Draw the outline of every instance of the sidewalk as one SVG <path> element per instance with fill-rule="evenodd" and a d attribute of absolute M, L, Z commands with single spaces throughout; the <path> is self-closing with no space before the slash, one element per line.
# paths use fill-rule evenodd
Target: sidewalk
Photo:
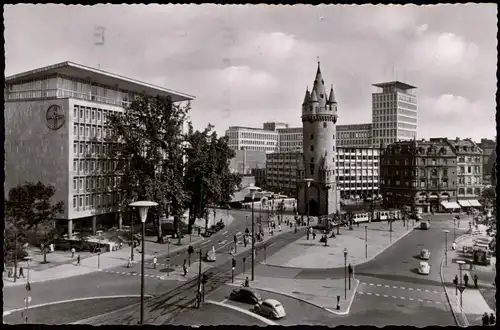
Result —
<path fill-rule="evenodd" d="M 351 280 L 351 290 L 347 289 L 347 300 L 344 299 L 345 289 L 345 284 L 344 279 L 330 280 L 309 280 L 285 279 L 258 276 L 255 281 L 251 282 L 250 286 L 256 289 L 280 294 L 304 301 L 335 314 L 343 315 L 348 313 L 357 289 L 359 282 L 358 280 Z M 245 280 L 245 275 L 242 274 L 235 277 L 235 283 L 229 283 L 230 286 L 240 287 Z M 340 310 L 336 310 L 337 300 L 337 296 L 340 296 Z"/>
<path fill-rule="evenodd" d="M 481 293 L 482 290 L 491 291 L 497 291 L 493 285 L 495 277 L 494 270 L 494 266 L 483 266 L 473 265 L 474 269 L 470 269 L 471 260 L 459 253 L 464 245 L 472 245 L 473 236 L 465 235 L 457 239 L 457 247 L 456 251 L 449 249 L 447 259 L 447 266 L 444 257 L 441 264 L 441 276 L 451 308 L 455 316 L 457 322 L 461 327 L 472 325 L 481 325 L 481 317 L 485 312 L 490 313 L 495 313 L 488 304 Z M 460 305 L 460 292 L 456 290 L 453 280 L 456 274 L 459 278 L 459 283 L 463 283 L 463 277 L 466 273 L 469 278 L 469 282 L 462 294 L 462 308 Z M 458 260 L 463 260 L 467 262 L 462 267 L 462 279 L 460 279 L 459 265 L 455 262 Z M 473 275 L 478 274 L 478 283 L 479 289 L 474 288 Z M 485 274 L 489 271 L 491 276 L 489 277 Z"/>
<path fill-rule="evenodd" d="M 348 252 L 347 259 L 347 263 L 358 265 L 368 261 L 386 249 L 400 239 L 412 231 L 414 227 L 412 221 L 408 222 L 408 227 L 403 227 L 403 222 L 399 220 L 392 224 L 393 232 L 390 233 L 387 221 L 367 223 L 362 223 L 359 227 L 355 224 L 352 231 L 344 227 L 340 227 L 340 235 L 337 235 L 337 229 L 333 229 L 336 235 L 336 239 L 328 237 L 327 247 L 320 240 L 322 233 L 317 231 L 316 241 L 311 238 L 308 241 L 306 236 L 290 244 L 287 248 L 280 251 L 267 259 L 266 265 L 271 265 L 292 268 L 336 268 L 344 266 L 344 255 L 343 251 L 346 247 Z M 365 226 L 367 226 L 367 258 L 365 255 Z M 417 222 L 415 226 L 420 225 Z"/>

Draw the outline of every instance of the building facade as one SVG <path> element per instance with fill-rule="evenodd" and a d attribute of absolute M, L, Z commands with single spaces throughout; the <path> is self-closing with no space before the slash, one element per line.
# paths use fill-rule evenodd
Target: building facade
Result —
<path fill-rule="evenodd" d="M 366 124 L 337 125 L 336 132 L 337 146 L 340 147 L 367 148 L 371 148 L 373 146 L 372 137 L 372 123 Z"/>
<path fill-rule="evenodd" d="M 286 128 L 278 129 L 279 137 L 279 152 L 289 152 L 302 151 L 303 147 L 303 132 L 302 127 L 298 127 L 294 128 Z"/>
<path fill-rule="evenodd" d="M 182 102 L 194 99 L 194 97 L 96 69 L 70 62 L 69 61 L 7 77 L 5 83 L 5 167 L 6 179 L 4 187 L 6 193 L 11 188 L 26 181 L 50 183 L 56 187 L 54 201 L 64 201 L 64 210 L 58 220 L 58 225 L 67 228 L 69 238 L 73 231 L 73 221 L 78 220 L 78 225 L 91 222 L 94 232 L 97 222 L 116 222 L 121 226 L 121 214 L 119 209 L 121 194 L 118 188 L 122 176 L 115 171 L 117 160 L 109 158 L 108 150 L 112 146 L 104 140 L 110 132 L 107 123 L 107 116 L 112 113 L 122 112 L 137 95 L 170 96 L 174 102 Z"/>
<path fill-rule="evenodd" d="M 495 140 L 485 139 L 481 139 L 481 143 L 475 143 L 482 149 L 482 157 L 483 167 L 482 171 L 483 175 L 483 185 L 493 185 L 492 175 L 493 171 L 493 167 L 495 166 L 496 162 L 496 144 Z"/>
<path fill-rule="evenodd" d="M 226 130 L 225 135 L 229 137 L 228 145 L 231 149 L 236 150 L 259 151 L 269 153 L 279 151 L 279 133 L 276 131 L 256 128 L 237 126 L 230 126 L 228 130 Z"/>
<path fill-rule="evenodd" d="M 230 160 L 229 167 L 230 171 L 234 173 L 238 173 L 244 175 L 250 175 L 253 169 L 260 169 L 266 167 L 266 151 L 249 151 L 244 148 L 243 150 L 235 150 L 235 156 Z"/>
<path fill-rule="evenodd" d="M 267 189 L 276 193 L 284 194 L 293 197 L 297 197 L 297 192 L 296 187 L 298 180 L 300 160 L 302 156 L 302 152 L 283 152 L 281 153 L 277 153 L 267 154 L 266 168 L 265 175 L 266 189 Z"/>
<path fill-rule="evenodd" d="M 462 139 L 456 138 L 455 140 L 445 139 L 440 139 L 446 142 L 452 149 L 456 156 L 457 192 L 457 200 L 460 201 L 464 200 L 471 201 L 474 205 L 470 205 L 475 207 L 479 206 L 477 200 L 480 199 L 483 186 L 483 173 L 483 152 L 478 145 L 469 139 Z"/>
<path fill-rule="evenodd" d="M 414 210 L 419 210 L 426 212 L 443 210 L 443 202 L 455 202 L 457 198 L 457 159 L 453 149 L 446 141 L 438 139 L 432 141 L 416 140 L 396 142 L 382 149 L 380 175 L 380 191 L 387 206 L 400 208 L 404 206 L 410 207 Z M 456 208 L 460 207 L 455 203 Z"/>
<path fill-rule="evenodd" d="M 391 82 L 380 83 L 372 85 L 380 89 L 377 93 L 372 93 L 372 120 L 373 128 L 372 139 L 373 147 L 377 147 L 382 143 L 388 145 L 397 141 L 416 139 L 418 120 L 418 116 L 417 97 L 409 92 L 416 87 L 397 81 Z"/>
<path fill-rule="evenodd" d="M 338 147 L 337 150 L 336 174 L 337 184 L 342 199 L 363 199 L 367 197 L 371 197 L 378 196 L 379 192 L 379 160 L 380 148 L 344 148 Z"/>

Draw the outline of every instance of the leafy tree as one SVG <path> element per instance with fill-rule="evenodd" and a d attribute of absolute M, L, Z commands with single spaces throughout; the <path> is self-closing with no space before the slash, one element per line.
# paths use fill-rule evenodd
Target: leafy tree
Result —
<path fill-rule="evenodd" d="M 495 187 L 487 187 L 482 191 L 482 195 L 481 197 L 483 201 L 483 203 L 491 204 L 492 205 L 496 203 L 496 192 Z"/>
<path fill-rule="evenodd" d="M 40 182 L 36 183 L 26 182 L 10 189 L 8 194 L 8 198 L 5 202 L 5 214 L 9 227 L 17 231 L 17 241 L 13 241 L 14 245 L 20 245 L 27 243 L 37 246 L 43 242 L 46 246 L 53 242 L 57 234 L 53 225 L 53 221 L 57 215 L 63 212 L 64 208 L 64 202 L 60 201 L 54 204 L 51 201 L 56 191 L 55 187 L 51 185 L 45 185 Z M 44 248 L 44 262 L 46 262 L 46 251 Z M 9 246 L 13 251 L 16 249 Z M 20 231 L 23 234 L 19 235 Z"/>
<path fill-rule="evenodd" d="M 207 220 L 208 209 L 211 205 L 215 209 L 215 205 L 227 205 L 230 201 L 235 190 L 241 183 L 241 177 L 239 174 L 231 173 L 229 169 L 229 160 L 234 157 L 235 152 L 228 147 L 228 137 L 218 137 L 211 124 L 202 131 L 195 131 L 190 123 L 189 130 L 186 136 L 186 152 L 187 160 L 184 181 L 185 189 L 190 198 L 187 206 L 190 208 L 190 225 L 192 225 L 196 217 L 201 217 L 205 216 Z"/>
<path fill-rule="evenodd" d="M 170 209 L 177 220 L 184 212 L 187 196 L 184 192 L 183 173 L 183 127 L 190 105 L 185 106 L 173 103 L 170 97 L 141 97 L 132 102 L 129 108 L 121 114 L 112 114 L 107 118 L 111 133 L 107 139 L 113 146 L 108 155 L 118 161 L 116 171 L 123 175 L 119 187 L 121 191 L 120 202 L 123 209 L 131 202 L 135 200 L 149 200 L 158 202 L 158 207 L 152 208 L 148 214 L 153 220 L 158 242 L 163 242 L 163 236 L 159 227 L 159 216 L 167 211 L 167 203 L 171 203 Z"/>

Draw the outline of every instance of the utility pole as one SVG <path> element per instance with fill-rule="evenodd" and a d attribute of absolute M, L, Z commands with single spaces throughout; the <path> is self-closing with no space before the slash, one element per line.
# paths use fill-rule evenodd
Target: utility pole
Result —
<path fill-rule="evenodd" d="M 197 298 L 198 296 L 197 303 L 197 308 L 200 308 L 201 306 L 201 286 L 202 268 L 202 249 L 200 245 L 199 256 L 199 266 L 198 283 L 198 287 Z"/>

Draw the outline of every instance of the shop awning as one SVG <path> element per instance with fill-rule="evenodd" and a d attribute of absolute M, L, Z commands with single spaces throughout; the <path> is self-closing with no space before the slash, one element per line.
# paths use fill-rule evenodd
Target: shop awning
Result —
<path fill-rule="evenodd" d="M 466 207 L 470 207 L 472 206 L 469 202 L 468 200 L 460 200 L 457 202 L 461 205 L 459 206 Z"/>
<path fill-rule="evenodd" d="M 449 206 L 450 203 L 446 201 L 441 201 L 441 203 L 440 203 L 444 208 L 448 209 L 452 208 L 450 207 Z"/>
<path fill-rule="evenodd" d="M 451 209 L 459 209 L 461 208 L 460 205 L 455 202 L 450 202 L 448 203 Z"/>
<path fill-rule="evenodd" d="M 476 200 L 469 200 L 468 202 L 472 205 L 470 206 L 477 207 L 481 207 L 482 205 Z"/>

